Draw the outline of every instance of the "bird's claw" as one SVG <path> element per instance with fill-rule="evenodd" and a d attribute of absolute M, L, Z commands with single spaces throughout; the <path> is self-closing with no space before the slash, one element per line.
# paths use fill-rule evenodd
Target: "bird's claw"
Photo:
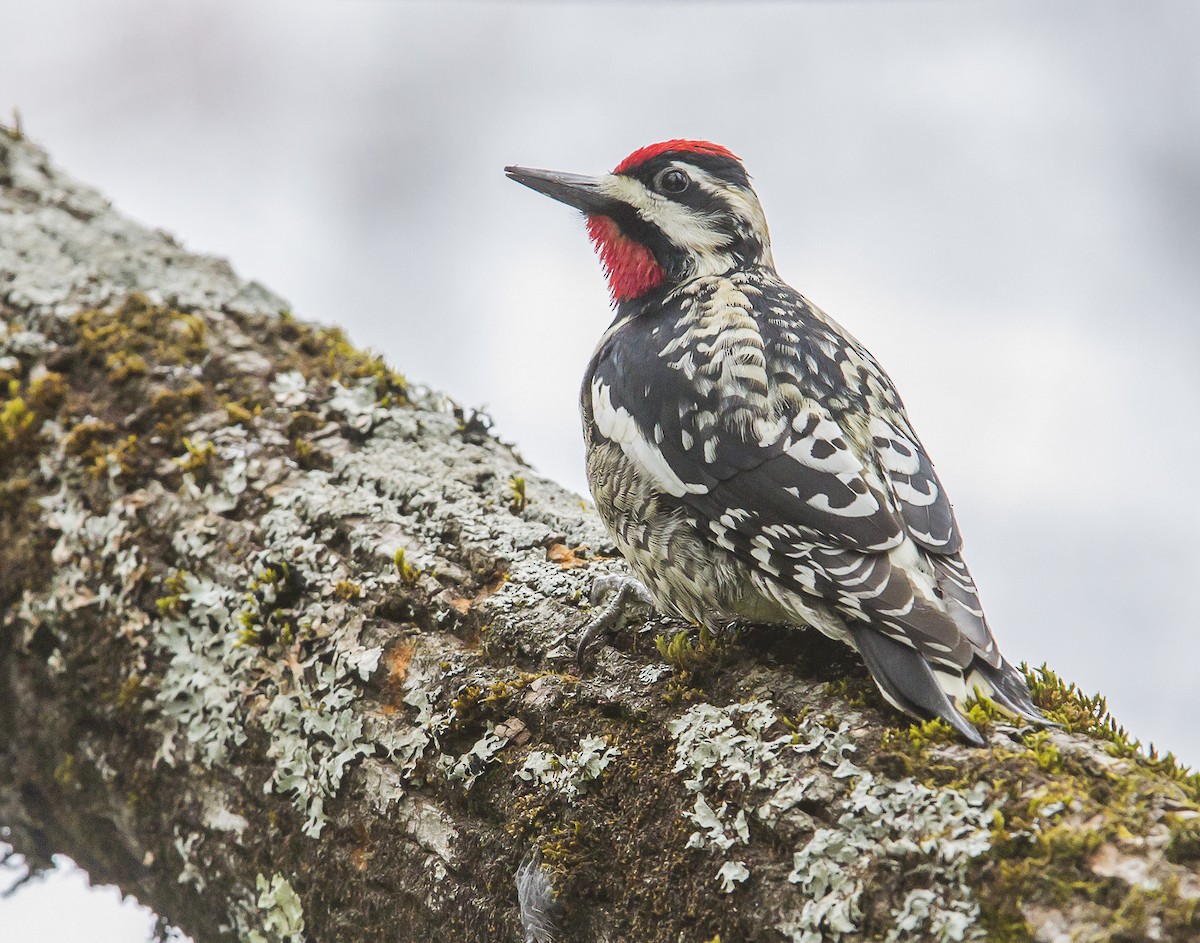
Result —
<path fill-rule="evenodd" d="M 593 607 L 603 607 L 583 628 L 577 648 L 577 662 L 582 666 L 597 644 L 621 626 L 634 608 L 641 607 L 653 609 L 654 601 L 644 585 L 638 580 L 626 576 L 609 575 L 596 578 L 592 585 L 590 596 Z"/>

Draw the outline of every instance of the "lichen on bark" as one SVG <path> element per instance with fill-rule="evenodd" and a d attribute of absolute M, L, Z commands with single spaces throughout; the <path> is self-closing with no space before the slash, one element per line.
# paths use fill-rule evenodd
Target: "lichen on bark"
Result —
<path fill-rule="evenodd" d="M 1148 756 L 1091 700 L 1047 671 L 1033 677 L 1036 698 L 1063 729 L 1015 728 L 980 704 L 972 717 L 989 732 L 987 750 L 956 744 L 942 724 L 912 725 L 885 710 L 854 658 L 797 630 L 751 626 L 717 639 L 662 620 L 632 621 L 583 673 L 573 655 L 593 578 L 624 571 L 594 513 L 580 499 L 534 473 L 473 414 L 354 348 L 340 332 L 299 322 L 280 298 L 120 214 L 12 131 L 0 131 L 0 716 L 0 825 L 35 868 L 64 851 L 204 942 L 211 940 L 580 940 L 697 941 L 1183 939 L 1200 931 L 1200 785 L 1168 757 Z"/>

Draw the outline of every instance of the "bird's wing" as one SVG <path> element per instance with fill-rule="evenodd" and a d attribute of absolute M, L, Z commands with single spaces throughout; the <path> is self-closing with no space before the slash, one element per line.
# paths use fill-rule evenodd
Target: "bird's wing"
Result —
<path fill-rule="evenodd" d="M 639 371 L 626 368 L 619 353 L 599 363 L 586 393 L 597 432 L 616 444 L 666 492 L 736 530 L 772 532 L 772 524 L 786 529 L 798 539 L 817 540 L 868 552 L 892 547 L 901 540 L 902 526 L 894 501 L 877 471 L 852 449 L 838 424 L 818 411 L 777 418 L 766 423 L 757 437 L 748 439 L 744 431 L 730 428 L 731 404 L 698 402 L 671 372 L 658 371 L 652 385 L 637 388 Z"/>
<path fill-rule="evenodd" d="M 836 416 L 811 400 L 767 417 L 725 397 L 716 388 L 703 398 L 677 370 L 649 369 L 640 361 L 647 354 L 622 345 L 597 362 L 586 396 L 598 431 L 617 444 L 654 479 L 660 488 L 720 521 L 729 514 L 741 530 L 776 527 L 790 529 L 799 539 L 820 541 L 862 552 L 880 552 L 898 544 L 905 531 L 926 549 L 949 555 L 958 551 L 961 543 L 952 508 L 928 457 L 901 413 L 889 421 L 871 414 L 867 403 Z"/>
<path fill-rule="evenodd" d="M 978 739 L 945 698 L 965 699 L 978 672 L 1016 713 L 1037 717 L 1027 695 L 1021 700 L 1013 671 L 1001 658 L 983 616 L 972 579 L 958 552 L 961 542 L 953 511 L 927 455 L 900 408 L 875 411 L 868 402 L 844 404 L 837 414 L 809 400 L 792 410 L 758 411 L 713 387 L 704 395 L 681 374 L 644 361 L 655 354 L 623 344 L 595 360 L 584 395 L 596 432 L 613 442 L 665 492 L 690 508 L 712 542 L 789 589 L 822 596 L 842 613 L 881 688 L 895 705 L 913 712 L 932 711 Z M 876 377 L 895 397 L 885 374 L 870 361 Z"/>
<path fill-rule="evenodd" d="M 865 396 L 857 403 L 845 400 L 838 414 L 810 399 L 794 399 L 791 406 L 771 411 L 737 399 L 747 384 L 713 384 L 705 393 L 680 370 L 662 368 L 650 346 L 625 343 L 612 346 L 596 360 L 586 395 L 597 432 L 619 446 L 661 489 L 692 509 L 711 540 L 780 582 L 831 600 L 849 617 L 865 618 L 903 637 L 915 629 L 935 642 L 947 660 L 962 665 L 970 661 L 969 646 L 988 653 L 994 649 L 966 568 L 941 571 L 922 561 L 915 546 L 902 562 L 889 553 L 909 536 L 920 546 L 956 562 L 960 541 L 952 510 L 928 458 L 901 410 L 872 410 Z M 891 383 L 872 360 L 859 358 L 878 386 Z"/>
<path fill-rule="evenodd" d="M 874 457 L 910 536 L 924 548 L 938 554 L 956 554 L 961 548 L 961 537 L 951 504 L 922 445 L 901 412 L 885 418 L 874 414 L 869 421 L 869 429 Z"/>

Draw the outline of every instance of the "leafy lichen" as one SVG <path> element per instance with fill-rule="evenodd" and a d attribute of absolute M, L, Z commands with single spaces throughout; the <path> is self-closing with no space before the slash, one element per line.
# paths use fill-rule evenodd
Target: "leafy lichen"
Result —
<path fill-rule="evenodd" d="M 584 737 L 579 740 L 578 749 L 563 754 L 550 751 L 536 750 L 531 751 L 515 774 L 521 780 L 535 783 L 544 788 L 560 794 L 569 801 L 586 788 L 587 783 L 598 778 L 620 752 L 618 748 L 611 745 L 603 737 Z"/>
<path fill-rule="evenodd" d="M 258 927 L 245 927 L 244 938 L 251 943 L 305 943 L 305 921 L 301 900 L 287 879 L 279 874 L 273 874 L 269 880 L 260 873 L 256 878 L 257 892 L 255 900 Z"/>

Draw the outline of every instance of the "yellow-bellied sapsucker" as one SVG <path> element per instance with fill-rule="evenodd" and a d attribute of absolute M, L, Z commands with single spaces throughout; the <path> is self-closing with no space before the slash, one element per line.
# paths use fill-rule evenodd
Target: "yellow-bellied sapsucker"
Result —
<path fill-rule="evenodd" d="M 950 502 L 888 376 L 862 344 L 776 275 L 764 213 L 738 157 L 709 142 L 673 140 L 636 150 L 609 174 L 591 177 L 509 166 L 510 178 L 582 211 L 608 278 L 617 313 L 587 367 L 581 395 L 589 482 L 599 514 L 620 550 L 659 608 L 701 624 L 732 620 L 809 625 L 858 649 L 885 699 L 911 716 L 943 718 L 974 744 L 984 741 L 959 710 L 975 691 L 1016 717 L 1044 723 L 1019 672 L 1001 655 L 986 622 L 973 580 L 961 555 L 961 539 Z"/>

